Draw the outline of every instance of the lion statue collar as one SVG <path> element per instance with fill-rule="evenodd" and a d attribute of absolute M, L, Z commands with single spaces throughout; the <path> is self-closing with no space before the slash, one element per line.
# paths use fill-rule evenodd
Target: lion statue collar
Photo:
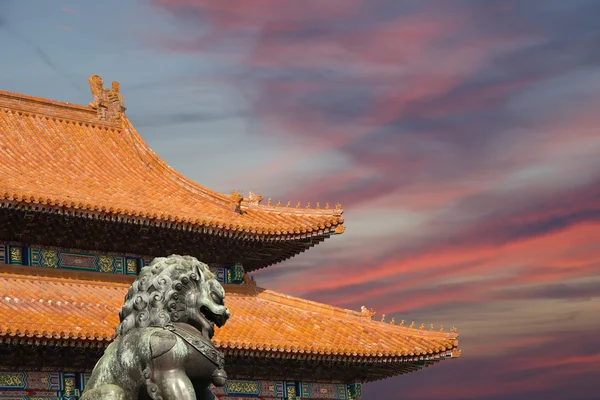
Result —
<path fill-rule="evenodd" d="M 206 340 L 206 337 L 198 331 L 194 332 L 179 325 L 168 324 L 164 328 L 169 331 L 174 333 L 186 342 L 201 354 L 208 359 L 220 369 L 224 369 L 224 357 L 222 353 L 216 349 L 210 340 Z"/>
<path fill-rule="evenodd" d="M 81 400 L 95 400 L 99 399 L 120 400 L 151 399 L 155 400 L 180 399 L 192 399 L 203 400 L 214 399 L 209 385 L 222 386 L 226 383 L 223 354 L 215 348 L 211 341 L 215 327 L 222 327 L 231 315 L 224 303 L 225 297 L 224 289 L 206 265 L 193 257 L 173 255 L 165 258 L 157 258 L 149 265 L 143 268 L 126 295 L 124 304 L 119 314 L 120 323 L 116 330 L 116 336 L 96 365 L 88 382 Z"/>

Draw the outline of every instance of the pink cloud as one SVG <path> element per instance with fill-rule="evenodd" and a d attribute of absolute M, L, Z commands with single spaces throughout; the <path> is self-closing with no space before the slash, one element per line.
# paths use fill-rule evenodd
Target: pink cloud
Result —
<path fill-rule="evenodd" d="M 306 177 L 282 195 L 285 200 L 344 203 L 349 231 L 355 215 L 365 216 L 357 225 L 370 230 L 359 243 L 362 232 L 352 232 L 352 244 L 366 249 L 386 241 L 389 254 L 360 257 L 353 248 L 350 257 L 323 249 L 323 265 L 305 268 L 294 260 L 263 273 L 265 287 L 276 282 L 278 290 L 354 309 L 362 304 L 397 318 L 422 312 L 419 319 L 429 321 L 426 310 L 449 310 L 454 304 L 492 310 L 504 304 L 523 287 L 542 288 L 550 284 L 597 276 L 600 269 L 598 186 L 597 96 L 565 98 L 541 111 L 519 105 L 519 96 L 525 92 L 534 102 L 555 96 L 553 79 L 570 69 L 583 69 L 589 54 L 578 61 L 574 56 L 583 42 L 578 35 L 570 47 L 563 47 L 567 29 L 549 42 L 540 22 L 523 24 L 514 14 L 521 8 L 510 4 L 498 5 L 445 6 L 443 2 L 414 11 L 362 1 L 327 2 L 230 1 L 154 0 L 156 4 L 175 15 L 182 24 L 202 22 L 203 30 L 163 40 L 174 50 L 235 59 L 230 85 L 254 94 L 250 106 L 253 134 L 287 143 L 295 150 L 274 156 L 271 162 L 236 179 L 256 185 L 297 169 L 315 158 L 343 160 L 348 169 Z M 454 365 L 465 376 L 452 376 L 454 364 L 438 376 L 437 385 L 410 385 L 411 376 L 402 395 L 408 398 L 510 398 L 523 393 L 541 393 L 549 387 L 568 387 L 569 380 L 593 374 L 598 351 L 582 354 L 572 342 L 555 343 L 553 332 L 545 331 L 535 336 L 508 335 L 485 343 L 479 332 L 467 332 L 466 339 L 476 337 L 473 348 L 465 341 L 465 356 Z M 404 226 L 385 238 L 375 220 L 388 212 L 391 216 L 415 213 L 419 222 L 412 233 Z M 562 304 L 569 299 L 540 300 Z M 540 311 L 547 320 L 553 319 L 546 309 Z M 495 358 L 486 358 L 491 348 Z"/>

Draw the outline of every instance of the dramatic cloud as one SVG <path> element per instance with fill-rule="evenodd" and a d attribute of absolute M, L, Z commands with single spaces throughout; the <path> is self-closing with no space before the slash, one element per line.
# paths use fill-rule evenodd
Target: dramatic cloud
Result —
<path fill-rule="evenodd" d="M 6 86 L 34 96 L 47 89 L 52 98 L 88 104 L 88 90 L 70 100 L 63 81 L 74 82 L 64 66 L 80 75 L 79 85 L 93 72 L 121 82 L 129 117 L 158 154 L 177 169 L 203 185 L 219 191 L 250 190 L 284 203 L 344 204 L 346 232 L 285 263 L 255 273 L 260 286 L 356 310 L 364 305 L 400 322 L 460 328 L 463 356 L 417 373 L 367 385 L 364 398 L 391 399 L 593 399 L 598 397 L 600 274 L 600 137 L 597 126 L 600 97 L 600 3 L 593 0 L 499 1 L 281 0 L 150 0 L 135 2 L 109 0 L 100 7 L 86 4 L 41 4 L 29 8 L 19 1 L 0 3 L 0 33 L 7 36 L 8 60 L 25 60 L 3 68 Z M 78 35 L 61 33 L 57 26 L 76 26 Z M 19 75 L 21 64 L 41 67 Z M 75 16 L 86 23 L 73 25 Z"/>
<path fill-rule="evenodd" d="M 547 398 L 593 398 L 591 378 L 600 356 L 600 350 L 591 339 L 580 343 L 576 338 L 599 326 L 589 321 L 600 297 L 597 277 L 600 272 L 600 142 L 596 111 L 600 105 L 600 27 L 594 17 L 600 9 L 593 1 L 527 3 L 521 2 L 423 1 L 419 2 L 363 1 L 289 3 L 274 1 L 220 3 L 186 0 L 153 0 L 153 4 L 171 14 L 187 34 L 164 37 L 162 43 L 175 53 L 196 53 L 224 61 L 227 67 L 215 77 L 227 77 L 245 98 L 251 135 L 286 141 L 301 151 L 283 153 L 239 178 L 269 189 L 286 199 L 344 203 L 349 231 L 334 250 L 320 249 L 287 264 L 260 272 L 258 277 L 267 287 L 354 309 L 364 304 L 399 320 L 416 319 L 462 326 L 464 358 L 424 372 L 368 386 L 366 398 L 454 399 Z M 335 159 L 343 168 L 325 165 L 320 173 L 301 176 L 293 172 L 316 159 Z M 577 334 L 557 330 L 557 316 L 572 318 Z M 276 183 L 286 179 L 295 181 L 278 190 Z M 520 323 L 513 331 L 500 324 Z M 502 331 L 503 336 L 490 334 L 489 329 Z"/>

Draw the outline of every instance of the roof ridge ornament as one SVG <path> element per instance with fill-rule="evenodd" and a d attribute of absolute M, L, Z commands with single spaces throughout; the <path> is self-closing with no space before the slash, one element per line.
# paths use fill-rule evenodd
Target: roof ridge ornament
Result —
<path fill-rule="evenodd" d="M 115 81 L 112 82 L 112 89 L 105 88 L 101 77 L 97 75 L 92 75 L 89 79 L 89 84 L 93 97 L 93 101 L 89 103 L 89 107 L 97 111 L 98 119 L 102 121 L 119 122 L 122 118 L 126 109 L 124 105 L 124 100 L 119 88 L 120 86 L 119 82 Z"/>
<path fill-rule="evenodd" d="M 248 203 L 249 205 L 258 206 L 260 202 L 264 199 L 264 197 L 260 195 L 258 195 L 252 192 L 249 192 L 248 199 Z M 269 200 L 269 205 L 270 203 L 270 198 Z"/>
<path fill-rule="evenodd" d="M 361 311 L 362 317 L 367 318 L 368 318 L 370 321 L 375 314 L 376 314 L 374 310 L 370 309 L 372 310 L 367 309 L 364 305 L 362 306 L 361 307 Z"/>
<path fill-rule="evenodd" d="M 233 210 L 239 213 L 241 213 L 241 204 L 243 200 L 243 195 L 242 195 L 238 192 L 236 190 L 232 190 L 231 199 L 230 205 Z"/>

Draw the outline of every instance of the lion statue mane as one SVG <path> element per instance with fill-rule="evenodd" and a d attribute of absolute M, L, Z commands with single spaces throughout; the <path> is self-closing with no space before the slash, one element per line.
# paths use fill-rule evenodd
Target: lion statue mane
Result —
<path fill-rule="evenodd" d="M 126 295 L 124 304 L 119 314 L 120 323 L 116 330 L 116 336 L 96 365 L 87 384 L 81 400 L 124 400 L 147 399 L 159 400 L 214 399 L 208 385 L 224 386 L 226 379 L 223 356 L 211 343 L 215 326 L 222 327 L 231 314 L 224 304 L 225 290 L 205 264 L 190 256 L 172 255 L 168 257 L 156 258 L 151 264 L 143 268 Z"/>

